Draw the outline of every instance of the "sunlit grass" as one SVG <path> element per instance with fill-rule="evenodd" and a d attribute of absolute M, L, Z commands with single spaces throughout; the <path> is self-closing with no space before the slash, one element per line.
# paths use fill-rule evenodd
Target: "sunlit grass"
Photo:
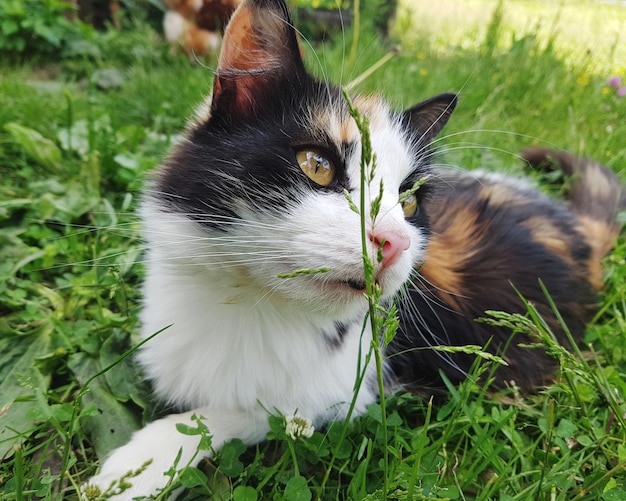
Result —
<path fill-rule="evenodd" d="M 501 50 L 509 49 L 516 39 L 529 35 L 536 36 L 541 47 L 553 43 L 556 53 L 566 61 L 575 65 L 580 62 L 580 55 L 587 53 L 593 61 L 590 70 L 599 75 L 626 70 L 626 9 L 618 2 L 610 2 L 583 0 L 553 1 L 527 1 L 503 1 L 502 19 L 497 47 Z M 402 0 L 400 13 L 408 18 L 401 20 L 408 29 L 402 33 L 406 41 L 414 41 L 425 38 L 443 50 L 447 47 L 462 47 L 476 50 L 480 49 L 489 27 L 488 21 L 499 4 L 499 0 L 443 0 L 436 2 L 427 2 L 419 0 Z"/>

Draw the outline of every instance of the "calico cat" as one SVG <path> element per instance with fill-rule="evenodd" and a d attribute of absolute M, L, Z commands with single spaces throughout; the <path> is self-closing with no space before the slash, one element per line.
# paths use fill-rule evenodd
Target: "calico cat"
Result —
<path fill-rule="evenodd" d="M 508 331 L 473 322 L 487 310 L 525 311 L 511 283 L 543 313 L 561 342 L 564 337 L 537 284 L 541 277 L 574 334 L 579 337 L 594 305 L 594 291 L 601 286 L 600 261 L 617 236 L 616 212 L 625 206 L 624 194 L 614 174 L 595 162 L 537 149 L 525 152 L 529 162 L 537 166 L 552 157 L 571 178 L 570 207 L 556 203 L 521 182 L 489 173 L 446 171 L 430 166 L 430 144 L 451 116 L 457 97 L 445 93 L 398 113 L 377 97 L 353 96 L 355 107 L 367 118 L 377 165 L 372 180 L 360 188 L 361 136 L 342 91 L 306 72 L 290 17 L 283 0 L 245 0 L 227 26 L 212 95 L 189 126 L 185 139 L 157 171 L 140 209 L 149 250 L 142 324 L 143 338 L 159 333 L 142 347 L 137 357 L 160 399 L 182 411 L 147 425 L 108 457 L 91 483 L 104 491 L 127 472 L 146 465 L 139 475 L 125 480 L 133 485 L 114 499 L 153 494 L 167 482 L 164 475 L 180 452 L 180 465 L 209 456 L 210 451 L 197 451 L 199 436 L 178 433 L 176 424 L 194 425 L 192 415 L 203 416 L 212 436 L 214 449 L 235 436 L 249 445 L 263 440 L 268 430 L 268 413 L 297 414 L 318 425 L 345 417 L 352 400 L 356 416 L 378 397 L 374 367 L 364 359 L 373 339 L 368 326 L 362 333 L 367 307 L 362 249 L 361 219 L 346 199 L 359 200 L 362 188 L 366 199 L 364 240 L 384 304 L 398 299 L 400 328 L 386 355 L 387 387 L 436 392 L 443 387 L 439 369 L 455 382 L 465 378 L 473 357 L 466 355 L 441 357 L 429 346 L 477 344 L 502 355 L 509 363 L 496 373 L 495 388 L 511 380 L 525 390 L 547 382 L 555 366 L 543 352 L 522 348 Z M 370 202 L 378 198 L 381 207 L 372 225 Z M 358 371 L 365 375 L 362 384 L 355 390 Z"/>

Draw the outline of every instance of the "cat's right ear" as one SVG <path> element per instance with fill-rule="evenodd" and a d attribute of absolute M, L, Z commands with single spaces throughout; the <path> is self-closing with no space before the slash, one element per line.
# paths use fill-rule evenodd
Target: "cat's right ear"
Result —
<path fill-rule="evenodd" d="M 237 122 L 259 113 L 266 101 L 271 99 L 278 93 L 285 90 L 285 86 L 302 76 L 305 72 L 296 33 L 286 5 L 283 0 L 245 0 L 234 13 L 225 31 L 215 79 L 211 107 L 211 116 L 229 122 Z"/>
<path fill-rule="evenodd" d="M 456 94 L 450 93 L 444 93 L 431 98 L 416 105 L 404 112 L 405 117 L 413 134 L 418 140 L 421 145 L 429 145 L 433 140 L 441 131 L 449 119 L 457 104 L 458 98 Z"/>

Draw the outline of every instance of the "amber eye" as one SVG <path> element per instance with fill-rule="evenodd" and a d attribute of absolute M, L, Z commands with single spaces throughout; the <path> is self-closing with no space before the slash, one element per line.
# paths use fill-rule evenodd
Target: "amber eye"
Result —
<path fill-rule="evenodd" d="M 406 197 L 402 203 L 402 207 L 405 217 L 411 217 L 415 215 L 418 209 L 418 205 L 416 196 L 412 194 Z"/>
<path fill-rule="evenodd" d="M 334 165 L 329 159 L 325 157 L 323 153 L 315 149 L 304 149 L 296 152 L 296 157 L 299 165 L 303 172 L 313 181 L 319 185 L 324 186 L 329 186 L 335 179 L 336 174 Z"/>

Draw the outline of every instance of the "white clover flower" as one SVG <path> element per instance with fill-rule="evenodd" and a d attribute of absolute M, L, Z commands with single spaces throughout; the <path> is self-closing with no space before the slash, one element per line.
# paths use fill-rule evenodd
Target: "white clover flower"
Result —
<path fill-rule="evenodd" d="M 81 494 L 81 498 L 85 501 L 92 501 L 96 500 L 100 498 L 102 494 L 100 487 L 90 484 L 85 484 L 80 487 Z"/>
<path fill-rule="evenodd" d="M 286 417 L 286 426 L 285 428 L 286 434 L 294 440 L 301 437 L 306 438 L 310 438 L 314 432 L 314 428 L 311 421 L 301 416 L 294 415 L 292 416 Z"/>

